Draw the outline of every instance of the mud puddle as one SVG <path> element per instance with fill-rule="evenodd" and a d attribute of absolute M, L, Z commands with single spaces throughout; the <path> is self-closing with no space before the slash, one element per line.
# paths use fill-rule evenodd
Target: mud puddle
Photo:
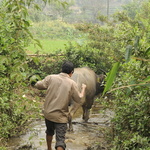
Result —
<path fill-rule="evenodd" d="M 83 123 L 82 118 L 82 111 L 83 110 L 79 109 L 74 117 L 73 121 L 73 125 L 74 131 L 72 132 L 67 132 L 66 137 L 66 141 L 67 149 L 65 150 L 87 150 L 87 148 L 91 146 L 93 143 L 98 142 L 103 139 L 103 135 L 100 130 L 103 128 L 110 126 L 110 119 L 111 119 L 113 115 L 112 111 L 108 110 L 104 112 L 98 112 L 102 109 L 99 107 L 93 107 L 91 111 L 90 118 L 88 122 L 89 123 Z M 40 120 L 33 123 L 30 131 L 28 131 L 25 135 L 19 136 L 21 137 L 12 138 L 9 140 L 8 145 L 9 145 L 8 150 L 48 150 L 46 149 L 45 130 L 45 124 L 44 119 Z M 55 138 L 54 136 L 52 145 L 53 149 L 54 150 L 55 144 Z"/>

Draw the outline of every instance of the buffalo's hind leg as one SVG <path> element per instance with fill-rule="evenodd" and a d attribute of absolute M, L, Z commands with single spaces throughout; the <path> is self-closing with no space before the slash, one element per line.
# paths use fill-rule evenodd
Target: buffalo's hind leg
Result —
<path fill-rule="evenodd" d="M 72 118 L 72 117 L 69 113 L 68 122 L 68 130 L 69 132 L 73 131 Z"/>
<path fill-rule="evenodd" d="M 68 131 L 73 131 L 73 127 L 72 120 L 75 113 L 78 109 L 80 106 L 80 105 L 75 102 L 70 106 L 69 110 L 69 114 L 68 119 L 69 126 Z"/>
<path fill-rule="evenodd" d="M 89 119 L 90 109 L 89 109 L 84 106 L 82 106 L 83 112 L 83 120 L 86 122 L 88 122 Z"/>

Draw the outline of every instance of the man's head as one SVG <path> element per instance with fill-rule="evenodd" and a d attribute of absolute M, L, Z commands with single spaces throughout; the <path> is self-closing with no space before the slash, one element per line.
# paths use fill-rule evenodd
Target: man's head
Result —
<path fill-rule="evenodd" d="M 66 61 L 65 61 L 62 66 L 62 72 L 65 73 L 69 74 L 74 72 L 74 66 L 72 62 Z"/>

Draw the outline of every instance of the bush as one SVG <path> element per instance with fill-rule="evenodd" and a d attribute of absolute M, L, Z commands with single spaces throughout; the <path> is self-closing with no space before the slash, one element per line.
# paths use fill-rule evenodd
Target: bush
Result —
<path fill-rule="evenodd" d="M 88 67 L 92 68 L 95 72 L 99 74 L 103 73 L 105 74 L 108 70 L 110 66 L 109 62 L 106 63 L 104 60 L 105 60 L 105 55 L 103 55 L 103 52 L 102 52 L 97 49 L 92 48 L 85 44 L 81 45 L 78 44 L 75 46 L 70 43 L 70 45 L 66 46 L 65 57 L 65 59 L 67 59 L 73 62 L 76 68 L 77 67 Z"/>

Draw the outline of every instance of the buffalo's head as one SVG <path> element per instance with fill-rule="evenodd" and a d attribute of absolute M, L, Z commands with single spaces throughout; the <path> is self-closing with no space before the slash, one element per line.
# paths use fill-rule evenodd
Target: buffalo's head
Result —
<path fill-rule="evenodd" d="M 105 75 L 103 74 L 99 74 L 101 75 L 97 75 L 96 78 L 96 95 L 97 95 L 103 92 L 104 88 L 104 83 Z"/>

